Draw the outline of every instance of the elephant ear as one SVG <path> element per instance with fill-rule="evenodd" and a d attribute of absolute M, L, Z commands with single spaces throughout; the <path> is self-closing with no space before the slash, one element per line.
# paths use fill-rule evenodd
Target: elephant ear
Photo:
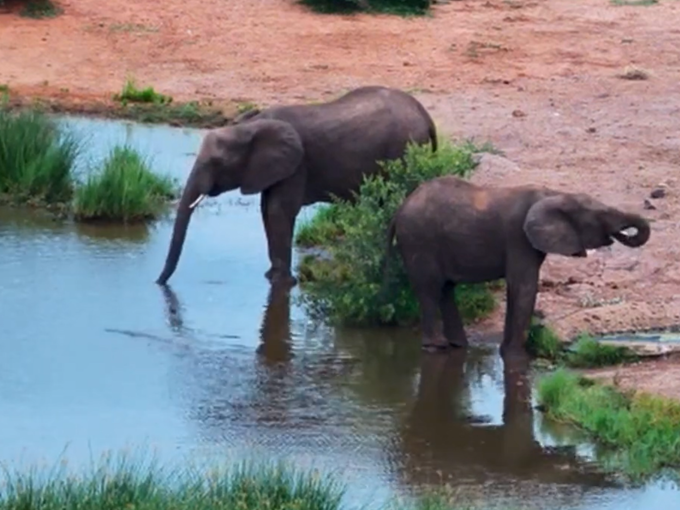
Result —
<path fill-rule="evenodd" d="M 244 195 L 259 193 L 276 183 L 294 174 L 302 162 L 304 151 L 302 142 L 296 130 L 288 123 L 279 120 L 268 119 L 264 120 L 254 120 L 241 125 L 250 130 L 251 138 L 248 160 L 241 181 L 240 190 Z"/>
<path fill-rule="evenodd" d="M 530 208 L 525 218 L 523 229 L 530 243 L 535 249 L 545 253 L 551 253 L 569 256 L 585 256 L 585 252 L 581 237 L 575 225 L 570 219 L 570 210 L 575 206 L 567 196 L 558 195 L 541 199 Z"/>

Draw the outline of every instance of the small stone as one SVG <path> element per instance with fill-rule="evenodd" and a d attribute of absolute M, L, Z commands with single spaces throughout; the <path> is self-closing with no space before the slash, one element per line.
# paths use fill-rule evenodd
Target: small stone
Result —
<path fill-rule="evenodd" d="M 656 210 L 657 208 L 647 199 L 645 199 L 644 202 L 644 206 L 643 206 L 645 210 Z"/>
<path fill-rule="evenodd" d="M 526 117 L 527 114 L 521 110 L 517 109 L 512 112 L 512 116 L 517 118 L 522 117 Z"/>
<path fill-rule="evenodd" d="M 594 127 L 590 127 L 585 130 L 589 133 L 594 133 L 598 130 Z"/>
<path fill-rule="evenodd" d="M 650 196 L 652 199 L 656 199 L 665 197 L 666 193 L 665 189 L 661 187 L 657 187 L 651 192 Z"/>

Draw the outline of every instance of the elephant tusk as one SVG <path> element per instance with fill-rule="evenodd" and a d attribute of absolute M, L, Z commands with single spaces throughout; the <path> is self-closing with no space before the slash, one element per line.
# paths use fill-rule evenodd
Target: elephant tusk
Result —
<path fill-rule="evenodd" d="M 624 236 L 629 237 L 633 237 L 637 236 L 639 232 L 637 228 L 635 227 L 627 227 L 627 228 L 620 230 L 619 233 Z"/>
<path fill-rule="evenodd" d="M 205 194 L 201 194 L 196 200 L 189 205 L 189 208 L 192 209 L 196 207 L 206 196 Z"/>

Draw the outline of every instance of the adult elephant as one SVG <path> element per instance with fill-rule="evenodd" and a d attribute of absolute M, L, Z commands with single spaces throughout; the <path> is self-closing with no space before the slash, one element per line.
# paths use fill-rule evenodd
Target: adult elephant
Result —
<path fill-rule="evenodd" d="M 412 96 L 400 90 L 379 86 L 368 86 L 355 89 L 335 100 L 320 104 L 276 106 L 247 113 L 230 126 L 211 130 L 205 135 L 195 162 L 186 182 L 179 204 L 165 266 L 156 283 L 165 284 L 175 270 L 181 253 L 188 225 L 195 206 L 207 196 L 213 197 L 238 188 L 244 195 L 261 193 L 261 211 L 266 235 L 271 266 L 265 275 L 271 281 L 285 282 L 294 285 L 298 281 L 291 275 L 291 262 L 293 231 L 296 218 L 302 206 L 320 202 L 330 202 L 333 195 L 343 199 L 352 200 L 365 175 L 376 173 L 380 170 L 377 160 L 397 159 L 402 156 L 409 140 L 420 144 L 430 142 L 434 152 L 437 147 L 436 129 L 433 120 L 423 106 Z"/>
<path fill-rule="evenodd" d="M 540 268 L 548 253 L 574 257 L 587 257 L 586 250 L 613 245 L 614 239 L 629 247 L 643 246 L 650 237 L 650 224 L 640 216 L 613 208 L 585 194 L 568 193 L 537 186 L 482 187 L 453 176 L 445 176 L 425 182 L 406 198 L 391 220 L 388 230 L 387 258 L 395 237 L 409 280 L 420 305 L 423 349 L 430 351 L 451 346 L 466 347 L 467 341 L 461 318 L 451 292 L 457 283 L 477 283 L 505 278 L 507 291 L 507 306 L 501 354 L 525 355 L 524 346 L 536 299 Z M 441 311 L 443 328 L 436 321 L 437 310 Z M 633 236 L 625 232 L 631 228 L 638 230 Z"/>

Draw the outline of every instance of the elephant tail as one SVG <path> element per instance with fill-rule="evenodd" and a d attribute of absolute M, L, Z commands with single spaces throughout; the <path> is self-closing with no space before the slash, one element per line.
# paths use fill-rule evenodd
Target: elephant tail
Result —
<path fill-rule="evenodd" d="M 428 131 L 431 143 L 433 153 L 437 151 L 438 147 L 438 144 L 436 127 L 433 120 L 429 117 L 429 124 Z"/>

